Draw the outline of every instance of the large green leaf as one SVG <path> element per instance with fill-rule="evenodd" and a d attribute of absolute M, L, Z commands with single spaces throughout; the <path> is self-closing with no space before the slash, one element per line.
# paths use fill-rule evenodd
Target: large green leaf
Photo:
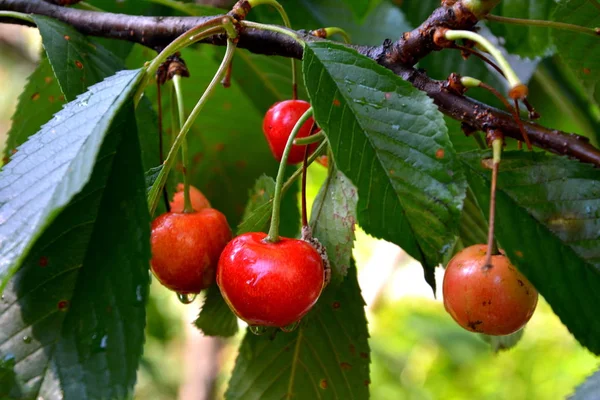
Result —
<path fill-rule="evenodd" d="M 126 398 L 132 391 L 144 339 L 145 305 L 149 281 L 148 265 L 150 257 L 149 238 L 150 233 L 143 173 L 132 103 L 130 101 L 115 118 L 101 148 L 90 180 L 38 239 L 25 260 L 23 266 L 9 282 L 0 302 L 0 358 L 13 358 L 16 383 L 8 392 L 0 393 L 0 397 L 63 399 L 106 398 Z"/>
<path fill-rule="evenodd" d="M 114 74 L 117 70 L 122 69 L 122 61 L 98 44 L 91 41 L 69 25 L 48 17 L 36 15 L 32 15 L 42 37 L 42 42 L 55 75 L 63 93 L 67 101 L 71 101 L 88 87 Z"/>
<path fill-rule="evenodd" d="M 52 116 L 61 109 L 65 102 L 65 98 L 55 77 L 50 64 L 44 53 L 36 70 L 32 73 L 24 90 L 19 97 L 17 108 L 13 115 L 11 128 L 8 133 L 5 148 L 5 155 L 10 158 L 13 150 L 26 141 L 28 137 L 37 132 L 43 124 L 49 120 Z"/>
<path fill-rule="evenodd" d="M 600 392 L 600 369 L 586 379 L 585 382 L 578 386 L 572 396 L 569 397 L 569 400 L 593 400 L 597 399 Z"/>
<path fill-rule="evenodd" d="M 104 138 L 114 118 L 127 99 L 142 75 L 141 70 L 122 72 L 92 87 L 75 101 L 70 103 L 62 110 L 36 134 L 30 137 L 26 143 L 19 147 L 18 151 L 0 173 L 0 290 L 5 286 L 7 281 L 20 265 L 33 243 L 44 229 L 83 187 L 88 181 Z"/>
<path fill-rule="evenodd" d="M 592 36 L 573 32 L 554 30 L 553 37 L 559 54 L 583 85 L 591 99 L 600 105 L 600 35 Z M 554 19 L 559 22 L 568 23 L 593 28 L 600 28 L 600 12 L 597 0 L 571 0 L 567 1 L 563 0 L 554 13 Z"/>
<path fill-rule="evenodd" d="M 429 274 L 454 243 L 466 188 L 466 183 L 447 132 L 442 115 L 427 96 L 373 61 L 342 46 L 330 43 L 308 43 L 305 50 L 304 77 L 314 110 L 315 119 L 327 134 L 338 167 L 356 186 L 359 192 L 358 213 L 359 223 L 369 233 L 400 245 L 411 255 L 423 263 Z"/>
<path fill-rule="evenodd" d="M 596 354 L 600 354 L 600 321 L 597 317 L 597 305 L 600 299 L 600 171 L 587 164 L 543 153 L 507 152 L 503 155 L 498 182 L 496 212 L 496 238 L 511 260 L 529 279 L 550 304 L 558 316 L 580 342 Z M 481 166 L 482 153 L 465 153 L 461 157 L 466 167 L 469 182 L 485 214 L 488 214 L 491 171 Z"/>
<path fill-rule="evenodd" d="M 214 336 L 230 337 L 236 334 L 238 330 L 238 324 L 237 317 L 233 314 L 224 300 L 217 285 L 215 283 L 207 289 L 204 303 L 198 317 L 194 322 L 195 326 L 202 331 L 205 335 Z"/>
<path fill-rule="evenodd" d="M 257 336 L 248 332 L 243 340 L 225 398 L 249 400 L 256 399 L 367 399 L 369 394 L 369 366 L 370 352 L 368 342 L 368 333 L 363 301 L 356 277 L 356 269 L 353 265 L 348 271 L 348 275 L 341 285 L 328 287 L 314 308 L 303 321 L 298 329 L 292 333 L 276 332 L 274 337 L 269 335 Z"/>
<path fill-rule="evenodd" d="M 551 36 L 550 28 L 516 26 L 514 25 L 490 21 L 489 25 L 492 31 L 495 35 L 504 39 L 504 46 L 508 52 L 524 57 L 530 58 L 548 56 L 554 53 L 554 48 Z M 541 0 L 503 0 L 493 9 L 492 13 L 501 16 L 515 18 L 526 19 L 549 20 L 556 6 L 555 1 Z"/>
<path fill-rule="evenodd" d="M 352 11 L 356 19 L 361 20 L 368 15 L 371 10 L 381 3 L 381 0 L 344 0 L 344 1 Z"/>
<path fill-rule="evenodd" d="M 332 274 L 331 275 L 332 281 L 338 283 L 342 281 L 345 276 L 350 265 L 354 240 L 354 232 L 356 220 L 356 210 L 358 199 L 357 190 L 349 179 L 341 172 L 336 169 L 332 168 L 325 182 L 314 200 L 311 216 L 311 225 L 314 235 L 326 248 Z"/>

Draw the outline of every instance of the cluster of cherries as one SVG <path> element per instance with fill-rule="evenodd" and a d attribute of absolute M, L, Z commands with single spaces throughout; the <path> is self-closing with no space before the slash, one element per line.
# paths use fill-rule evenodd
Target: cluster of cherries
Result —
<path fill-rule="evenodd" d="M 285 330 L 300 320 L 317 301 L 325 284 L 323 260 L 317 250 L 307 241 L 287 238 L 270 241 L 267 235 L 261 232 L 245 233 L 231 240 L 232 235 L 225 216 L 213 208 L 200 191 L 192 187 L 189 194 L 194 212 L 184 213 L 184 195 L 180 184 L 171 204 L 171 211 L 161 215 L 152 223 L 152 271 L 163 285 L 183 295 L 196 294 L 216 281 L 225 300 L 235 314 L 253 327 L 278 327 Z M 444 306 L 459 325 L 470 331 L 494 335 L 506 335 L 521 329 L 531 317 L 537 304 L 537 292 L 525 277 L 513 266 L 504 254 L 493 255 L 490 262 L 486 263 L 486 245 L 474 245 L 458 253 L 448 264 L 443 283 Z M 263 123 L 263 130 L 274 157 L 280 162 L 286 145 L 294 126 L 310 105 L 302 100 L 290 100 L 277 103 L 268 110 Z M 294 145 L 288 157 L 287 164 L 296 164 L 303 161 L 305 146 Z M 310 136 L 314 121 L 310 117 L 297 134 L 298 138 Z M 318 144 L 310 144 L 309 153 L 314 152 Z"/>
<path fill-rule="evenodd" d="M 160 282 L 183 297 L 196 294 L 216 281 L 225 300 L 235 314 L 251 326 L 290 328 L 311 309 L 318 299 L 325 284 L 325 267 L 319 252 L 307 241 L 281 237 L 272 242 L 263 232 L 245 233 L 232 239 L 231 230 L 224 215 L 212 207 L 205 196 L 196 188 L 190 187 L 190 196 L 193 212 L 184 212 L 184 200 L 183 185 L 179 185 L 171 204 L 171 211 L 161 215 L 153 221 L 151 239 L 152 252 L 151 269 Z M 288 139 L 296 123 L 310 106 L 306 101 L 289 100 L 277 103 L 267 112 L 262 126 L 274 157 L 280 162 Z M 305 146 L 294 145 L 288 158 L 288 164 L 296 164 L 303 160 Z M 296 137 L 305 137 L 310 134 L 314 121 L 309 117 Z M 314 152 L 316 145 L 309 145 L 309 151 Z"/>

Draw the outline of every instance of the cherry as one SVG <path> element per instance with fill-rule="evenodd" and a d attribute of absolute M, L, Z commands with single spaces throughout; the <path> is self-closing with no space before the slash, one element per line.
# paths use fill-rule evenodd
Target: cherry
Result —
<path fill-rule="evenodd" d="M 194 211 L 199 211 L 202 209 L 211 207 L 210 203 L 203 193 L 191 184 L 189 188 L 191 204 Z M 173 196 L 173 200 L 170 202 L 171 212 L 182 213 L 184 209 L 184 183 L 179 183 L 176 188 L 176 192 Z"/>
<path fill-rule="evenodd" d="M 214 280 L 216 269 L 221 252 L 231 238 L 231 231 L 224 215 L 215 209 L 205 208 L 197 212 L 189 213 L 167 212 L 156 218 L 152 223 L 151 242 L 152 251 L 151 268 L 155 276 L 164 286 L 181 294 L 198 293 L 203 289 L 209 286 Z"/>
<path fill-rule="evenodd" d="M 224 298 L 234 313 L 250 325 L 284 327 L 300 320 L 316 302 L 320 295 L 324 285 L 324 265 L 320 255 L 311 245 L 302 240 L 282 238 L 276 243 L 265 242 L 266 233 L 246 233 L 235 238 L 224 248 L 219 261 L 216 280 Z"/>
<path fill-rule="evenodd" d="M 272 153 L 277 161 L 281 161 L 287 141 L 295 125 L 300 118 L 311 106 L 308 102 L 301 100 L 288 100 L 276 103 L 267 111 L 263 122 L 263 131 Z M 287 160 L 287 164 L 296 164 L 302 162 L 304 157 L 305 146 L 297 145 L 293 145 Z M 302 126 L 296 137 L 299 138 L 310 136 L 314 120 L 311 116 Z M 318 147 L 318 143 L 309 144 L 309 155 L 313 153 Z"/>
<path fill-rule="evenodd" d="M 494 335 L 505 335 L 515 332 L 524 326 L 530 319 L 537 305 L 538 293 L 528 280 L 513 266 L 505 255 L 492 255 L 491 260 L 491 265 L 485 265 L 487 245 L 480 244 L 469 247 L 456 254 L 447 265 L 443 283 L 444 306 L 448 312 L 459 325 L 470 331 Z"/>

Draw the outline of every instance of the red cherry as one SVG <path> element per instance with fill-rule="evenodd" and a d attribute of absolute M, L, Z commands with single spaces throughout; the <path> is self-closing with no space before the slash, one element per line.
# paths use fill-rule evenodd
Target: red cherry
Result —
<path fill-rule="evenodd" d="M 203 193 L 194 186 L 190 185 L 190 198 L 192 206 L 195 212 L 205 208 L 210 208 L 211 206 L 207 198 L 203 194 Z M 173 196 L 173 200 L 170 202 L 171 212 L 178 213 L 182 213 L 184 209 L 184 183 L 179 183 L 176 188 L 176 192 Z"/>
<path fill-rule="evenodd" d="M 231 238 L 231 231 L 224 215 L 215 209 L 205 208 L 198 212 L 190 213 L 179 213 L 169 212 L 161 215 L 152 222 L 151 242 L 152 250 L 151 268 L 154 274 L 161 283 L 168 288 L 182 294 L 198 293 L 214 281 L 215 273 L 219 258 L 221 252 Z"/>
<path fill-rule="evenodd" d="M 302 240 L 282 238 L 276 243 L 265 242 L 266 233 L 247 233 L 234 238 L 224 249 L 219 261 L 217 273 L 217 283 L 223 296 L 234 313 L 250 325 L 284 327 L 301 319 L 318 300 L 324 285 L 324 265 L 319 253 L 309 244 Z"/>
<path fill-rule="evenodd" d="M 528 280 L 512 265 L 505 255 L 492 255 L 491 260 L 491 267 L 485 265 L 487 249 L 486 245 L 481 244 L 468 247 L 453 257 L 446 269 L 443 284 L 444 305 L 447 311 L 459 325 L 470 331 L 494 335 L 505 335 L 515 332 L 524 326 L 530 319 L 537 305 L 538 293 Z"/>
<path fill-rule="evenodd" d="M 311 106 L 308 102 L 301 100 L 288 100 L 276 103 L 267 111 L 263 122 L 263 131 L 272 153 L 277 161 L 281 161 L 288 139 L 295 125 L 300 118 Z M 305 146 L 293 145 L 287 160 L 287 164 L 296 164 L 302 162 L 304 157 Z M 309 136 L 314 122 L 314 120 L 311 116 L 302 126 L 296 137 L 299 138 Z M 313 153 L 318 147 L 318 143 L 309 145 L 309 155 Z"/>

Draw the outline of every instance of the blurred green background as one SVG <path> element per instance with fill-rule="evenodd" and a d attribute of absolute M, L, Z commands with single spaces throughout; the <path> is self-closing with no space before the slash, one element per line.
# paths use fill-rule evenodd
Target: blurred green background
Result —
<path fill-rule="evenodd" d="M 371 387 L 372 398 L 377 400 L 398 399 L 562 399 L 599 366 L 598 359 L 578 344 L 542 299 L 519 344 L 513 349 L 495 354 L 478 335 L 467 332 L 458 327 L 446 313 L 440 300 L 436 300 L 423 279 L 420 266 L 393 245 L 375 240 L 358 230 L 355 251 L 359 272 L 359 278 L 366 302 L 371 335 L 372 362 Z M 177 399 L 222 398 L 242 333 L 228 342 L 204 337 L 191 325 L 202 302 L 201 297 L 190 305 L 181 305 L 174 294 L 161 287 L 154 281 L 151 287 L 151 298 L 148 308 L 147 338 L 135 395 L 135 399 Z M 29 75 L 35 68 L 40 49 L 39 38 L 35 29 L 0 25 L 0 143 L 4 142 L 17 99 Z M 567 118 L 552 88 L 542 85 L 537 74 L 532 85 L 532 101 L 546 118 L 545 123 L 565 130 L 578 130 L 577 121 Z M 312 165 L 309 177 L 309 198 L 314 197 L 326 175 L 326 169 L 319 165 Z M 440 268 L 438 279 L 443 272 Z"/>

